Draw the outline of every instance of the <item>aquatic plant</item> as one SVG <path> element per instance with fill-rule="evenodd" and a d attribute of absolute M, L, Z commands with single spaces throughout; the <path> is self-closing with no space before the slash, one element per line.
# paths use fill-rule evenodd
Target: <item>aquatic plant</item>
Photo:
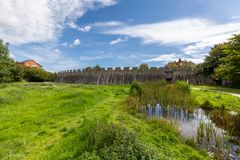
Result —
<path fill-rule="evenodd" d="M 187 108 L 192 108 L 196 106 L 196 104 L 195 97 L 191 94 L 190 93 L 190 86 L 186 82 L 182 82 L 180 81 L 174 84 L 170 84 L 165 81 L 158 81 L 154 82 L 150 82 L 144 83 L 142 85 L 143 91 L 142 98 L 143 96 L 142 103 L 143 105 L 160 103 L 161 105 L 166 107 L 166 106 L 170 105 L 171 106 L 177 106 Z"/>

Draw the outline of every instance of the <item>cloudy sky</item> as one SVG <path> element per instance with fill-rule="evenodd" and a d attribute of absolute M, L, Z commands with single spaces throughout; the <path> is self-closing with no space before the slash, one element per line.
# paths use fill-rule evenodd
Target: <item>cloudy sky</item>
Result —
<path fill-rule="evenodd" d="M 223 42 L 230 38 L 233 34 L 240 33 L 240 0 L 140 0 L 37 0 L 5 0 L 0 2 L 0 38 L 10 43 L 10 49 L 11 55 L 15 60 L 19 61 L 27 59 L 33 59 L 40 63 L 44 68 L 50 71 L 59 71 L 69 69 L 82 68 L 98 64 L 104 67 L 131 66 L 136 66 L 142 63 L 148 63 L 152 66 L 163 66 L 166 62 L 175 60 L 179 58 L 190 60 L 197 63 L 201 62 L 208 53 L 209 49 L 215 44 Z"/>

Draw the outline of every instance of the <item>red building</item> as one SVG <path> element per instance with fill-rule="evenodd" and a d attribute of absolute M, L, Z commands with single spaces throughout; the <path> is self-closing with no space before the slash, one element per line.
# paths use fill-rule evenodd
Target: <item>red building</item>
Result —
<path fill-rule="evenodd" d="M 35 68 L 41 68 L 42 66 L 38 63 L 33 60 L 26 60 L 22 62 L 19 63 L 26 67 Z"/>

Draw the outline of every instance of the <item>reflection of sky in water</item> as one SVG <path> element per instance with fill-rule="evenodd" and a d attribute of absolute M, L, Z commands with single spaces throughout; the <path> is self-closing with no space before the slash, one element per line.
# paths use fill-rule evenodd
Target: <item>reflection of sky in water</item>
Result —
<path fill-rule="evenodd" d="M 158 104 L 156 106 L 152 106 L 148 105 L 147 107 L 142 107 L 141 109 L 141 113 L 145 115 L 149 118 L 156 117 L 162 117 L 167 119 L 174 120 L 178 121 L 181 133 L 181 135 L 186 137 L 193 138 L 197 141 L 197 131 L 201 123 L 210 124 L 216 132 L 216 135 L 221 138 L 223 144 L 229 143 L 224 138 L 224 136 L 226 132 L 215 125 L 205 113 L 203 109 L 197 109 L 192 112 L 189 111 L 185 109 L 176 107 L 163 107 Z M 231 149 L 229 150 L 232 155 L 235 155 L 229 159 L 240 160 L 239 156 L 237 154 L 236 149 Z M 216 146 L 216 138 L 213 134 L 213 132 L 211 132 L 210 136 L 214 142 L 213 142 Z M 206 137 L 204 137 L 200 145 L 203 145 L 203 148 L 206 144 Z M 238 148 L 240 147 L 232 144 L 231 148 L 237 147 Z"/>
<path fill-rule="evenodd" d="M 207 123 L 212 123 L 212 122 L 202 109 L 198 109 L 192 112 L 182 108 L 172 107 L 163 107 L 158 104 L 157 105 L 153 107 L 149 105 L 147 106 L 149 107 L 142 107 L 141 111 L 143 114 L 147 114 L 148 117 L 160 117 L 177 120 L 179 122 L 181 133 L 184 136 L 188 137 L 192 137 L 196 139 L 197 135 L 197 130 L 201 122 Z M 224 131 L 219 128 L 214 125 L 216 124 L 213 124 L 213 126 L 217 131 L 217 133 L 221 135 L 221 133 Z"/>

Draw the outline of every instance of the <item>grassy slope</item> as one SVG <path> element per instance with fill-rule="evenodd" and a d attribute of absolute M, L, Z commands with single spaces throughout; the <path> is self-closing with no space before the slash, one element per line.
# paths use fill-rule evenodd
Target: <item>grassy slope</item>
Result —
<path fill-rule="evenodd" d="M 235 96 L 219 92 L 221 91 L 233 93 L 239 93 L 240 91 L 239 89 L 234 89 L 221 87 L 199 86 L 194 86 L 194 88 L 198 88 L 203 89 L 205 90 L 192 90 L 192 94 L 193 92 L 195 94 L 198 101 L 200 103 L 205 102 L 203 101 L 208 100 L 214 104 L 214 106 L 218 106 L 219 107 L 222 105 L 224 105 L 227 110 L 232 110 L 240 113 L 240 98 Z"/>
<path fill-rule="evenodd" d="M 207 159 L 197 151 L 183 144 L 176 133 L 152 129 L 150 125 L 144 121 L 128 114 L 124 108 L 123 102 L 127 95 L 128 87 L 124 86 L 88 86 L 55 84 L 33 83 L 19 83 L 15 84 L 0 84 L 0 159 L 69 159 L 75 155 L 84 152 L 86 141 L 81 135 L 85 133 L 85 129 L 89 122 L 95 119 L 99 120 L 104 119 L 112 123 L 121 123 L 131 130 L 135 131 L 141 140 L 159 151 L 159 156 L 163 159 Z"/>

